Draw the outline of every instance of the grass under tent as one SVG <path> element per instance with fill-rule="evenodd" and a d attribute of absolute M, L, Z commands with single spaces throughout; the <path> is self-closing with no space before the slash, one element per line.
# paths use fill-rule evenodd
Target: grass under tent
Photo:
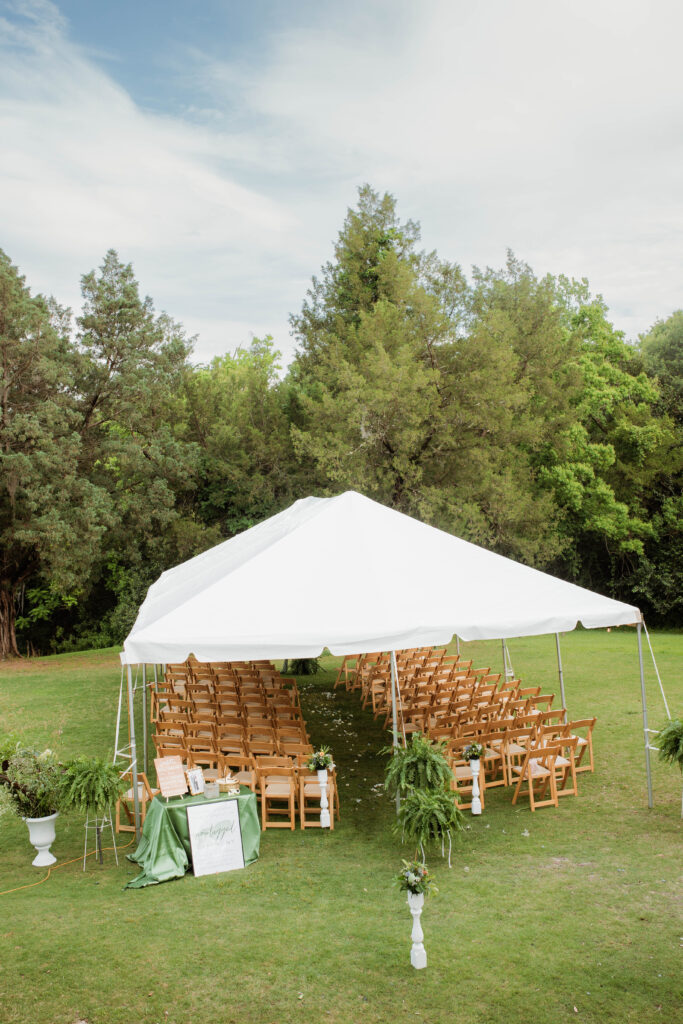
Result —
<path fill-rule="evenodd" d="M 83 820 L 79 815 L 60 815 L 53 851 L 60 863 L 76 858 L 41 884 L 0 897 L 0 1019 L 3 1024 L 208 1024 L 291 1024 L 422 1021 L 431 1024 L 557 1024 L 572 1020 L 600 1024 L 681 1020 L 681 774 L 653 760 L 655 808 L 647 808 L 635 630 L 575 631 L 561 638 L 567 700 L 572 717 L 596 716 L 596 773 L 579 776 L 579 796 L 532 814 L 527 803 L 512 808 L 510 790 L 488 790 L 484 814 L 478 819 L 465 812 L 468 827 L 455 845 L 452 870 L 434 849 L 427 859 L 440 891 L 426 903 L 422 919 L 429 965 L 418 973 L 409 964 L 411 914 L 391 880 L 409 851 L 390 831 L 396 810 L 382 788 L 384 760 L 377 752 L 389 739 L 354 695 L 332 690 L 338 658 L 324 657 L 322 674 L 298 680 L 312 742 L 330 744 L 338 766 L 342 820 L 333 832 L 270 831 L 263 835 L 260 861 L 241 872 L 175 881 L 137 891 L 122 891 L 138 867 L 107 851 L 103 867 L 90 860 L 82 872 Z M 0 726 L 65 757 L 112 752 L 120 670 L 116 650 L 83 652 L 0 666 Z M 6 815 L 0 824 L 0 891 L 36 882 L 45 873 L 33 868 L 25 824 Z M 559 694 L 553 636 L 510 641 L 513 666 L 525 682 Z M 657 632 L 652 639 L 672 714 L 681 715 L 683 635 Z M 645 658 L 651 726 L 661 726 L 666 717 L 651 663 Z M 500 643 L 463 644 L 463 656 L 499 669 Z"/>

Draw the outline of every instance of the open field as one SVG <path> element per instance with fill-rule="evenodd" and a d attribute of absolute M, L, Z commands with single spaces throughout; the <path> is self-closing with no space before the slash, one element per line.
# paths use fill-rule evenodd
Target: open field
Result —
<path fill-rule="evenodd" d="M 567 700 L 571 717 L 599 716 L 595 734 L 596 773 L 579 776 L 580 796 L 531 814 L 527 804 L 512 808 L 510 790 L 488 790 L 485 813 L 478 819 L 466 813 L 468 828 L 456 845 L 452 871 L 435 850 L 428 858 L 441 892 L 427 902 L 422 920 L 430 966 L 420 973 L 409 967 L 410 914 L 390 880 L 409 851 L 390 832 L 394 807 L 381 788 L 384 759 L 377 754 L 387 737 L 351 694 L 331 690 L 336 659 L 324 658 L 325 673 L 299 682 L 312 741 L 330 743 L 338 765 L 342 820 L 333 833 L 268 831 L 262 839 L 261 860 L 244 871 L 124 892 L 122 887 L 138 870 L 122 858 L 118 869 L 107 852 L 104 865 L 71 863 L 35 887 L 0 896 L 0 1018 L 1 1024 L 191 1024 L 291 1024 L 422 1021 L 431 1024 L 560 1024 L 565 1021 L 676 1024 L 683 1019 L 680 772 L 654 763 L 655 808 L 647 809 L 637 655 L 633 629 L 568 633 L 562 640 Z M 51 746 L 62 756 L 112 751 L 119 676 L 117 652 L 104 650 L 0 666 L 0 728 L 20 731 L 28 741 Z M 23 822 L 4 817 L 0 826 L 0 891 L 39 880 Z M 558 693 L 553 637 L 511 641 L 512 665 L 525 682 Z M 652 638 L 673 715 L 683 711 L 682 635 L 661 633 Z M 60 817 L 54 852 L 60 863 L 82 855 L 83 823 L 76 815 Z M 648 655 L 646 665 L 651 726 L 663 725 L 665 714 Z M 466 656 L 500 670 L 499 643 L 464 644 Z"/>

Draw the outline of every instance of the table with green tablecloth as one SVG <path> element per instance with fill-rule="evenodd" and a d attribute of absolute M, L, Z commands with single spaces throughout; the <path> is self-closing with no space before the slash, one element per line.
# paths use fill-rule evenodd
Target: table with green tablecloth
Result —
<path fill-rule="evenodd" d="M 261 833 L 256 797 L 248 788 L 242 786 L 239 795 L 222 795 L 208 802 L 204 795 L 177 797 L 167 799 L 157 796 L 151 801 L 145 819 L 141 839 L 134 853 L 128 855 L 128 859 L 141 866 L 143 872 L 128 883 L 126 888 L 138 888 L 181 877 L 185 874 L 191 864 L 191 848 L 187 814 L 188 805 L 216 803 L 226 800 L 237 801 L 245 867 L 258 859 Z"/>

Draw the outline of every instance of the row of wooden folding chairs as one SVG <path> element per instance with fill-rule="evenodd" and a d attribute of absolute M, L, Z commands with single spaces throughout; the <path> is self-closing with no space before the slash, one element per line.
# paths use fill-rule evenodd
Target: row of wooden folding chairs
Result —
<path fill-rule="evenodd" d="M 465 747 L 474 742 L 480 743 L 485 749 L 480 762 L 479 782 L 482 803 L 484 807 L 486 789 L 497 786 L 516 786 L 513 804 L 517 801 L 523 782 L 527 783 L 531 809 L 545 805 L 535 800 L 534 785 L 539 781 L 543 786 L 541 801 L 549 784 L 551 792 L 551 801 L 556 807 L 559 796 L 578 795 L 577 774 L 594 770 L 592 739 L 596 718 L 563 722 L 564 709 L 519 722 L 515 719 L 492 723 L 486 728 L 463 730 L 459 736 L 447 741 L 445 753 L 454 772 L 453 788 L 460 793 L 472 794 L 472 781 L 471 770 L 462 756 Z M 555 748 L 552 758 L 553 781 L 546 774 L 548 762 L 545 754 L 539 755 L 539 751 L 550 747 Z M 589 762 L 583 763 L 587 754 Z"/>
<path fill-rule="evenodd" d="M 374 674 L 390 671 L 390 652 L 374 652 L 361 655 L 351 655 L 344 657 L 333 688 L 343 685 L 347 691 L 367 688 Z M 398 671 L 402 675 L 409 671 L 410 666 L 423 666 L 429 661 L 437 663 L 448 655 L 446 649 L 436 649 L 432 647 L 405 650 L 396 652 Z"/>
<path fill-rule="evenodd" d="M 320 811 L 321 789 L 317 774 L 308 770 L 307 763 L 314 748 L 308 743 L 297 752 L 283 755 L 258 755 L 245 757 L 229 754 L 212 757 L 198 756 L 191 751 L 160 754 L 160 756 L 179 756 L 187 768 L 201 768 L 206 780 L 225 777 L 228 772 L 240 783 L 253 791 L 260 802 L 262 830 L 269 828 L 295 828 L 297 813 L 302 829 L 320 826 Z M 340 820 L 339 799 L 336 770 L 329 770 L 327 790 L 331 830 L 336 820 Z M 152 791 L 147 783 L 150 799 L 158 790 Z"/>

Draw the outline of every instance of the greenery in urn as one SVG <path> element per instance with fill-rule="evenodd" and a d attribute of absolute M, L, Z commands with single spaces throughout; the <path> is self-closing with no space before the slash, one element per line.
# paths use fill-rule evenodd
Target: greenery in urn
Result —
<path fill-rule="evenodd" d="M 412 841 L 422 853 L 424 860 L 424 847 L 430 843 L 440 843 L 443 856 L 446 839 L 449 844 L 449 868 L 451 863 L 450 855 L 452 839 L 452 834 L 463 829 L 463 816 L 457 804 L 454 794 L 445 790 L 431 790 L 413 789 L 407 794 L 398 811 L 394 832 L 401 835 L 404 840 Z"/>
<path fill-rule="evenodd" d="M 462 752 L 462 759 L 469 763 L 471 760 L 480 760 L 484 753 L 484 748 L 481 744 L 474 742 L 467 745 Z"/>
<path fill-rule="evenodd" d="M 333 766 L 333 759 L 328 747 L 322 746 L 311 755 L 306 765 L 310 771 L 326 770 Z"/>
<path fill-rule="evenodd" d="M 19 745 L 9 750 L 13 739 L 0 742 L 0 756 L 2 760 L 0 767 L 0 785 L 7 791 L 4 795 L 4 807 L 8 806 L 7 793 L 12 810 L 22 818 L 34 819 L 47 817 L 58 812 L 62 805 L 60 782 L 63 768 L 52 751 L 48 749 L 41 751 Z"/>
<path fill-rule="evenodd" d="M 62 806 L 94 815 L 96 819 L 104 815 L 107 809 L 116 803 L 127 784 L 121 777 L 121 768 L 102 758 L 82 756 L 67 763 L 61 779 Z M 96 835 L 97 855 L 99 862 L 103 863 L 101 836 L 101 824 L 96 822 Z"/>
<path fill-rule="evenodd" d="M 404 796 L 408 794 L 414 789 L 443 791 L 452 778 L 452 771 L 445 756 L 445 744 L 432 742 L 420 733 L 415 733 L 406 747 L 385 747 L 381 753 L 392 753 L 385 771 L 385 788 Z"/>
<path fill-rule="evenodd" d="M 282 671 L 287 671 L 296 676 L 316 675 L 320 670 L 319 658 L 303 658 L 301 659 L 293 659 L 288 663 L 288 667 Z"/>
<path fill-rule="evenodd" d="M 427 895 L 439 892 L 424 862 L 403 860 L 403 869 L 395 876 L 394 881 L 402 892 Z"/>

